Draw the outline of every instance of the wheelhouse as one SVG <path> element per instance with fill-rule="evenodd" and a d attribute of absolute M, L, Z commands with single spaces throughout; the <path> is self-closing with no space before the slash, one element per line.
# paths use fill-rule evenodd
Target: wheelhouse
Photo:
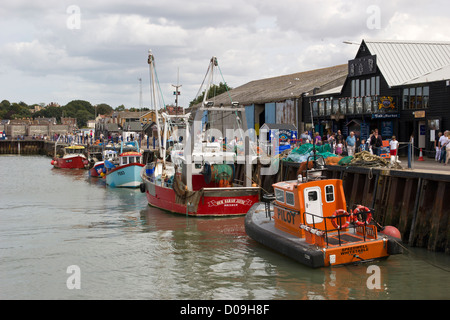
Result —
<path fill-rule="evenodd" d="M 333 213 L 339 210 L 345 210 L 347 206 L 343 188 L 342 180 L 331 180 L 322 180 L 303 183 L 296 181 L 287 181 L 274 184 L 274 193 L 275 197 L 274 206 L 274 214 L 275 226 L 279 229 L 288 233 L 301 237 L 305 236 L 304 230 L 300 225 L 305 225 L 319 229 L 328 230 L 335 229 L 330 219 Z"/>
<path fill-rule="evenodd" d="M 70 147 L 65 147 L 65 154 L 72 155 L 82 155 L 84 153 L 85 149 L 85 147 L 81 146 L 68 146 Z"/>
<path fill-rule="evenodd" d="M 125 165 L 136 163 L 141 163 L 142 154 L 137 152 L 126 152 L 119 155 L 119 164 L 120 166 Z"/>

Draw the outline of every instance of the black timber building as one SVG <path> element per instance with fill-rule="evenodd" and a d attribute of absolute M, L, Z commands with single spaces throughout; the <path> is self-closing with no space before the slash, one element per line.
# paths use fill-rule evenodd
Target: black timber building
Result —
<path fill-rule="evenodd" d="M 361 139 L 367 139 L 372 129 L 378 129 L 384 139 L 390 139 L 394 134 L 399 142 L 407 142 L 413 137 L 417 153 L 421 147 L 428 155 L 434 154 L 434 140 L 440 131 L 450 130 L 450 42 L 402 41 L 375 41 L 363 40 L 354 59 L 348 62 L 348 74 L 342 84 L 330 90 L 309 95 L 308 99 L 303 99 L 302 113 L 306 126 L 310 128 L 314 122 L 314 129 L 322 135 L 339 130 L 345 135 L 354 130 Z"/>

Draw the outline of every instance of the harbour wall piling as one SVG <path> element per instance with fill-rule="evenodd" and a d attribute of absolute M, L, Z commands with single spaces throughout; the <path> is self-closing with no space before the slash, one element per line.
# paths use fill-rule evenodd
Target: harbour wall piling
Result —
<path fill-rule="evenodd" d="M 351 210 L 355 205 L 363 205 L 375 210 L 375 220 L 381 225 L 391 225 L 397 227 L 401 233 L 403 242 L 411 247 L 419 247 L 435 252 L 444 252 L 450 255 L 450 203 L 447 196 L 450 191 L 450 175 L 402 170 L 395 170 L 379 168 L 327 166 L 326 177 L 332 179 L 342 179 L 347 203 L 347 210 Z M 278 178 L 269 177 L 263 182 L 266 186 L 277 181 L 297 179 L 297 172 L 300 164 L 282 161 L 280 167 Z"/>

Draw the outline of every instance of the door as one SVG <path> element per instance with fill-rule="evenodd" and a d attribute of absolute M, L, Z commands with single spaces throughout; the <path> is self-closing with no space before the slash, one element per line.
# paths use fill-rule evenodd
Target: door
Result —
<path fill-rule="evenodd" d="M 418 143 L 418 148 L 421 149 L 419 148 L 425 149 L 426 145 L 426 122 L 424 121 L 419 121 L 418 125 L 419 127 L 419 131 L 418 129 L 419 134 Z"/>
<path fill-rule="evenodd" d="M 321 223 L 323 220 L 323 215 L 321 195 L 321 191 L 320 187 L 311 187 L 305 189 L 304 192 L 305 211 L 310 214 L 306 214 L 306 224 Z M 315 216 L 309 215 L 311 214 Z"/>

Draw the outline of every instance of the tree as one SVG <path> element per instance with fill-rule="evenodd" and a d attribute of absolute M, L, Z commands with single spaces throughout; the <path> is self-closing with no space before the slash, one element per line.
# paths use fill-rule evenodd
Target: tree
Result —
<path fill-rule="evenodd" d="M 91 119 L 93 117 L 91 113 L 86 110 L 78 110 L 74 118 L 78 119 L 77 120 L 77 126 L 80 128 L 86 127 L 87 125 L 87 121 Z"/>
<path fill-rule="evenodd" d="M 126 109 L 124 105 L 123 104 L 115 108 L 115 111 L 125 111 Z"/>
<path fill-rule="evenodd" d="M 207 99 L 210 99 L 219 95 L 223 93 L 231 90 L 233 88 L 228 87 L 228 85 L 221 82 L 220 82 L 218 86 L 216 85 L 212 85 L 210 89 L 208 91 Z M 195 99 L 190 102 L 189 107 L 191 107 L 194 105 L 202 102 L 205 94 L 205 91 L 203 91 L 202 94 Z"/>
<path fill-rule="evenodd" d="M 93 106 L 88 102 L 83 100 L 74 100 L 70 102 L 66 105 L 67 106 L 62 107 L 64 116 L 69 117 L 76 118 L 76 116 L 77 112 L 83 110 L 87 111 L 91 115 L 91 119 L 94 119 L 95 115 L 95 110 Z"/>
<path fill-rule="evenodd" d="M 96 114 L 99 115 L 107 115 L 112 113 L 113 109 L 112 107 L 107 104 L 103 103 L 102 104 L 98 104 L 96 107 Z"/>
<path fill-rule="evenodd" d="M 39 117 L 50 118 L 56 118 L 57 122 L 60 122 L 61 120 L 62 113 L 62 109 L 61 107 L 51 106 L 34 113 L 33 116 L 34 119 Z"/>

